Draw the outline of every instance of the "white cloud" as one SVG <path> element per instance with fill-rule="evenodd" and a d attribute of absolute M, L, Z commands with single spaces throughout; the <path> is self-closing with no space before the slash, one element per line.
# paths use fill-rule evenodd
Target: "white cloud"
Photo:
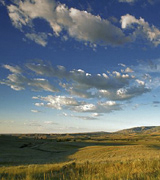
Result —
<path fill-rule="evenodd" d="M 117 104 L 115 101 L 114 103 L 110 101 L 105 101 L 107 102 L 99 102 L 96 104 L 89 104 L 85 103 L 85 104 L 74 107 L 73 110 L 76 112 L 89 112 L 98 113 L 96 114 L 101 113 L 109 113 L 113 111 L 121 110 L 122 109 L 122 105 L 121 104 Z"/>
<path fill-rule="evenodd" d="M 74 110 L 77 112 L 95 112 L 96 110 L 96 105 L 92 104 L 83 104 L 85 105 L 80 105 L 75 107 Z"/>
<path fill-rule="evenodd" d="M 125 14 L 127 15 L 121 16 L 121 27 L 124 29 L 131 26 L 134 22 L 135 23 L 139 24 L 139 20 L 138 21 L 135 17 L 129 14 Z M 140 19 L 141 22 L 143 20 L 141 19 Z"/>
<path fill-rule="evenodd" d="M 127 100 L 132 98 L 135 97 L 139 96 L 143 94 L 151 91 L 151 89 L 147 88 L 143 85 L 140 84 L 139 86 L 133 86 L 129 88 L 126 89 L 124 88 L 117 90 L 117 92 L 116 96 L 113 97 L 113 99 L 118 100 Z"/>
<path fill-rule="evenodd" d="M 68 114 L 63 112 L 63 116 L 67 117 L 68 115 Z"/>
<path fill-rule="evenodd" d="M 44 106 L 46 107 L 60 110 L 65 109 L 71 110 L 71 111 L 83 113 L 92 112 L 94 113 L 94 116 L 99 116 L 99 113 L 109 113 L 113 111 L 121 110 L 122 109 L 121 104 L 117 104 L 117 103 L 113 101 L 99 102 L 96 104 L 89 103 L 82 101 L 78 101 L 71 97 L 60 96 L 56 96 L 48 95 L 50 96 L 42 97 L 43 96 L 37 98 L 40 100 L 46 102 L 45 104 L 43 103 L 35 103 L 35 106 Z M 65 112 L 64 116 L 68 116 L 67 115 Z M 93 116 L 92 117 L 93 119 Z"/>
<path fill-rule="evenodd" d="M 68 31 L 71 37 L 74 37 L 79 40 L 88 41 L 92 43 L 95 43 L 107 45 L 107 44 L 112 45 L 119 45 L 129 41 L 130 39 L 126 37 L 120 29 L 113 25 L 107 20 L 103 20 L 100 16 L 93 16 L 92 14 L 88 13 L 85 11 L 80 11 L 76 9 L 72 8 L 70 10 L 70 14 L 69 14 L 73 22 L 74 23 L 70 26 L 66 28 L 68 28 Z"/>
<path fill-rule="evenodd" d="M 22 69 L 18 66 L 16 66 L 6 65 L 8 64 L 2 66 L 7 69 L 11 72 L 13 73 L 20 74 L 22 73 Z"/>
<path fill-rule="evenodd" d="M 40 45 L 44 47 L 47 45 L 47 35 L 44 33 L 37 33 L 39 34 L 33 33 L 29 33 L 25 34 L 26 37 L 31 40 Z"/>
<path fill-rule="evenodd" d="M 117 65 L 123 66 L 121 67 L 126 67 L 126 65 L 125 64 L 120 63 Z"/>
<path fill-rule="evenodd" d="M 26 66 L 31 70 L 35 72 L 35 73 L 39 75 L 43 75 L 47 76 L 56 77 L 68 80 L 72 80 L 74 82 L 73 85 L 74 87 L 70 89 L 71 93 L 76 94 L 81 94 L 81 96 L 83 95 L 83 91 L 81 90 L 87 90 L 91 88 L 104 89 L 108 90 L 109 89 L 115 89 L 120 88 L 129 84 L 129 81 L 133 79 L 132 77 L 127 74 L 121 74 L 118 72 L 114 71 L 112 75 L 110 74 L 102 73 L 102 75 L 99 74 L 95 75 L 87 75 L 90 74 L 82 70 L 76 70 L 68 71 L 62 66 L 52 67 L 51 65 L 47 65 L 42 63 L 34 64 L 36 63 L 28 63 Z M 87 96 L 90 94 L 89 92 Z"/>
<path fill-rule="evenodd" d="M 8 75 L 7 79 L 2 81 L 0 81 L 0 84 L 4 84 L 11 87 L 13 89 L 18 91 L 19 90 L 23 90 L 27 87 L 31 87 L 32 90 L 36 91 L 40 91 L 45 90 L 43 91 L 57 92 L 58 90 L 58 89 L 51 85 L 48 81 L 48 80 L 42 78 L 38 78 L 30 79 L 26 77 L 21 74 L 12 74 Z"/>
<path fill-rule="evenodd" d="M 137 19 L 133 16 L 129 14 L 125 14 L 127 15 L 121 16 L 121 25 L 123 29 L 129 28 L 133 29 L 132 39 L 133 38 L 137 38 L 139 36 L 144 37 L 142 38 L 146 39 L 152 43 L 156 46 L 158 46 L 160 43 L 160 30 L 153 25 L 150 26 L 148 22 L 146 22 L 143 18 Z M 138 26 L 133 26 L 136 25 Z"/>
<path fill-rule="evenodd" d="M 35 91 L 39 91 L 58 92 L 58 89 L 62 89 L 67 96 L 62 95 L 62 93 L 58 96 L 49 96 L 41 98 L 35 97 L 33 99 L 39 99 L 48 103 L 46 104 L 42 104 L 36 103 L 35 106 L 45 106 L 61 110 L 66 107 L 76 111 L 83 112 L 92 112 L 97 111 L 97 105 L 88 102 L 83 103 L 83 99 L 88 100 L 92 100 L 96 98 L 100 99 L 104 98 L 109 101 L 121 101 L 128 100 L 141 95 L 145 93 L 150 92 L 150 89 L 146 87 L 146 81 L 148 87 L 151 87 L 151 82 L 148 86 L 148 80 L 150 83 L 150 79 L 146 79 L 144 80 L 144 76 L 142 76 L 142 73 L 140 74 L 141 78 L 137 78 L 132 75 L 126 74 L 126 72 L 133 73 L 133 70 L 130 68 L 125 68 L 124 72 L 120 72 L 116 71 L 93 75 L 84 71 L 82 69 L 67 71 L 65 67 L 61 66 L 54 67 L 50 64 L 44 64 L 42 61 L 37 63 L 29 63 L 25 66 L 31 71 L 36 73 L 36 76 L 48 76 L 58 80 L 54 81 L 56 87 L 50 84 L 49 80 L 42 78 L 33 78 L 33 79 L 26 77 L 21 74 L 12 74 L 8 75 L 7 79 L 0 82 L 1 83 L 9 86 L 15 90 L 23 90 L 28 87 Z M 11 71 L 16 71 L 20 72 L 19 68 L 14 68 L 9 66 L 5 66 Z M 58 83 L 60 78 L 61 83 Z M 25 72 L 27 73 L 27 68 Z"/>
<path fill-rule="evenodd" d="M 137 79 L 136 82 L 141 85 L 144 86 L 145 84 L 145 82 L 141 80 Z"/>
<path fill-rule="evenodd" d="M 65 107 L 69 106 L 67 107 L 77 106 L 78 104 L 78 103 L 75 99 L 71 97 L 60 96 L 56 96 L 48 95 L 50 96 L 42 97 L 36 97 L 40 100 L 47 102 L 47 104 L 42 103 L 42 106 L 45 106 L 51 108 L 60 110 L 64 107 Z M 41 106 L 41 103 L 36 103 L 35 105 Z"/>
<path fill-rule="evenodd" d="M 146 77 L 146 70 L 140 71 L 141 67 L 136 67 L 132 66 L 132 69 L 127 67 L 123 65 L 125 71 L 121 73 L 117 71 L 110 72 L 106 71 L 105 73 L 99 74 L 92 74 L 88 73 L 81 69 L 68 71 L 65 67 L 61 66 L 54 67 L 50 64 L 44 64 L 41 60 L 37 63 L 27 63 L 25 71 L 25 76 L 21 73 L 19 73 L 24 71 L 19 67 L 17 66 L 10 66 L 8 65 L 4 67 L 12 72 L 16 72 L 13 74 L 9 74 L 6 79 L 0 82 L 2 84 L 9 86 L 15 90 L 23 90 L 29 87 L 31 90 L 38 91 L 45 91 L 49 92 L 56 93 L 51 95 L 45 96 L 34 96 L 32 99 L 40 101 L 33 104 L 38 107 L 46 107 L 59 110 L 67 110 L 75 112 L 84 113 L 93 113 L 92 118 L 96 118 L 103 113 L 109 113 L 114 111 L 121 110 L 123 105 L 115 101 L 125 101 L 141 95 L 151 91 L 149 87 L 153 86 L 150 81 L 149 75 Z M 155 67 L 153 62 L 154 72 L 157 71 L 158 63 Z M 48 75 L 48 79 L 41 78 Z M 50 84 L 50 81 L 54 82 L 54 86 Z M 33 78 L 34 74 L 37 78 Z M 68 116 L 67 114 L 63 114 L 64 116 Z M 135 75 L 134 79 L 133 77 L 134 73 Z M 127 72 L 132 74 L 127 74 Z M 29 77 L 32 75 L 32 78 Z M 138 69 L 138 73 L 136 72 Z"/>
<path fill-rule="evenodd" d="M 44 121 L 44 124 L 49 125 L 56 125 L 58 124 L 52 121 Z"/>
<path fill-rule="evenodd" d="M 139 84 L 138 85 L 134 85 L 130 87 L 126 88 L 126 87 L 118 89 L 114 91 L 99 90 L 97 93 L 97 97 L 99 95 L 102 99 L 103 97 L 111 100 L 121 101 L 128 100 L 141 95 L 151 91 L 151 89 L 146 87 L 145 88 L 145 83 L 143 81 L 137 80 L 135 81 Z"/>
<path fill-rule="evenodd" d="M 84 120 L 97 120 L 97 118 L 92 116 L 73 116 L 71 117 L 76 118 Z"/>
<path fill-rule="evenodd" d="M 44 103 L 35 103 L 35 106 L 42 107 L 40 106 L 44 106 Z M 38 100 L 38 97 L 37 98 Z"/>
<path fill-rule="evenodd" d="M 41 111 L 33 109 L 32 111 L 31 109 L 31 112 L 36 113 L 40 113 Z"/>
<path fill-rule="evenodd" d="M 127 67 L 124 72 L 127 73 L 133 73 L 134 72 L 131 68 Z"/>
<path fill-rule="evenodd" d="M 92 117 L 97 117 L 102 116 L 102 114 L 96 113 L 92 113 Z"/>
<path fill-rule="evenodd" d="M 63 33 L 63 30 L 71 37 L 79 41 L 89 42 L 93 44 L 106 45 L 120 45 L 130 41 L 130 38 L 125 36 L 121 29 L 112 24 L 111 22 L 106 19 L 102 19 L 100 16 L 96 16 L 91 14 L 86 11 L 81 11 L 77 9 L 73 8 L 69 8 L 64 4 L 57 3 L 53 0 L 36 0 L 30 1 L 24 0 L 14 5 L 12 4 L 7 6 L 8 10 L 8 13 L 13 25 L 17 28 L 24 32 L 23 27 L 27 26 L 30 27 L 30 33 L 26 34 L 27 37 L 39 44 L 43 46 L 47 45 L 47 38 L 45 34 L 35 34 L 34 29 L 33 20 L 37 18 L 46 20 L 56 36 L 60 36 L 62 33 L 62 37 L 68 37 Z"/>

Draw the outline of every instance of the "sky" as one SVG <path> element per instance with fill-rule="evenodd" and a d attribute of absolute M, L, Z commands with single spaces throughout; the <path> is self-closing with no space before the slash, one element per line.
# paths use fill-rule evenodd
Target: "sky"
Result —
<path fill-rule="evenodd" d="M 54 0 L 0 0 L 0 133 L 70 133 L 104 131 L 111 132 L 123 129 L 139 126 L 159 126 L 160 109 L 160 16 L 160 0 L 82 0 L 62 0 L 58 1 Z"/>

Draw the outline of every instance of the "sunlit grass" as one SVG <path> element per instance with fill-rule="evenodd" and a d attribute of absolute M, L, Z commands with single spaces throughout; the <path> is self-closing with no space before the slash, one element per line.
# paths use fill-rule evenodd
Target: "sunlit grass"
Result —
<path fill-rule="evenodd" d="M 92 146 L 81 148 L 75 153 L 74 154 L 69 156 L 72 160 L 75 160 L 79 162 L 89 161 L 90 162 L 94 162 L 113 161 L 127 161 L 138 159 L 144 159 L 149 160 L 155 158 L 155 159 L 160 158 L 160 150 L 159 150 L 155 148 L 144 145 L 127 145 L 123 146 Z"/>
<path fill-rule="evenodd" d="M 158 136 L 149 137 L 145 140 L 141 139 L 141 136 L 133 136 L 128 142 L 129 136 L 124 140 L 124 137 L 118 140 L 113 136 L 108 140 L 99 141 L 95 140 L 91 143 L 84 140 L 79 140 L 78 142 L 70 141 L 72 142 L 65 141 L 61 142 L 45 140 L 32 141 L 34 139 L 14 139 L 9 137 L 2 141 L 3 147 L 0 152 L 4 154 L 0 157 L 5 160 L 6 155 L 12 158 L 9 161 L 1 162 L 0 171 L 0 180 L 156 180 L 160 179 L 160 144 Z M 19 148 L 27 142 L 28 143 L 32 142 L 32 146 L 25 148 Z M 42 158 L 42 163 L 37 163 L 38 158 Z M 32 160 L 25 161 L 27 160 L 22 157 L 32 158 Z M 24 165 L 18 165 L 19 160 Z M 19 151 L 24 154 L 18 156 Z M 139 140 L 135 142 L 135 138 L 139 138 Z M 54 162 L 54 157 L 58 161 Z M 101 136 L 100 140 L 105 138 Z M 49 162 L 51 158 L 52 163 Z M 12 139 L 11 143 L 8 142 Z M 35 161 L 35 164 L 31 163 Z"/>
<path fill-rule="evenodd" d="M 72 162 L 64 164 L 65 163 L 50 165 L 39 165 L 19 166 L 15 167 L 1 168 L 0 172 L 0 176 L 1 180 L 34 180 L 38 179 L 43 180 L 79 180 L 112 180 L 110 179 L 117 180 L 123 179 L 126 180 L 138 180 L 138 179 L 142 180 L 160 179 L 160 160 L 148 160 L 140 159 L 142 160 L 138 160 L 119 162 L 110 162 L 88 163 L 90 162 L 78 163 Z"/>

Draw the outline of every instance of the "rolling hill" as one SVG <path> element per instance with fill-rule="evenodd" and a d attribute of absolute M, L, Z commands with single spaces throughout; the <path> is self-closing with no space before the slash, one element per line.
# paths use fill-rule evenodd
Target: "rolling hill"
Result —
<path fill-rule="evenodd" d="M 131 134 L 135 133 L 142 134 L 149 134 L 156 133 L 160 133 L 160 126 L 143 126 L 141 127 L 136 127 L 128 129 L 126 129 L 115 132 L 117 134 Z"/>

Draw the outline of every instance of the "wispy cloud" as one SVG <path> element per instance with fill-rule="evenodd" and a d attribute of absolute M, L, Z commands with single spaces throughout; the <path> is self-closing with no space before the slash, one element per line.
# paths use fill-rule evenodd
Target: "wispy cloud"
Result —
<path fill-rule="evenodd" d="M 40 113 L 41 111 L 33 109 L 32 108 L 31 112 L 36 113 Z"/>
<path fill-rule="evenodd" d="M 29 39 L 40 45 L 45 47 L 47 44 L 47 34 L 45 33 L 37 33 L 39 34 L 33 33 L 26 33 L 25 36 Z"/>
<path fill-rule="evenodd" d="M 118 0 L 119 2 L 124 3 L 134 4 L 136 2 L 140 1 L 140 0 Z M 143 2 L 147 3 L 145 2 L 147 2 L 152 5 L 154 5 L 156 3 L 160 2 L 159 0 L 141 0 Z"/>
<path fill-rule="evenodd" d="M 3 67 L 10 70 L 13 74 L 10 74 L 8 75 L 6 80 L 4 80 L 0 81 L 0 84 L 4 84 L 11 87 L 13 89 L 19 91 L 19 90 L 23 90 L 27 87 L 32 87 L 30 88 L 34 91 L 40 91 L 44 90 L 45 91 L 56 92 L 59 90 L 56 88 L 48 82 L 49 81 L 43 78 L 29 78 L 21 74 L 22 73 L 22 69 L 20 67 L 16 66 L 16 67 L 9 65 L 3 65 Z"/>
<path fill-rule="evenodd" d="M 44 121 L 44 124 L 49 125 L 57 125 L 59 124 L 52 121 Z"/>
<path fill-rule="evenodd" d="M 3 65 L 4 68 L 9 70 L 11 72 L 17 74 L 21 74 L 22 73 L 22 69 L 18 66 L 13 66 L 9 65 L 5 64 L 7 65 Z"/>

